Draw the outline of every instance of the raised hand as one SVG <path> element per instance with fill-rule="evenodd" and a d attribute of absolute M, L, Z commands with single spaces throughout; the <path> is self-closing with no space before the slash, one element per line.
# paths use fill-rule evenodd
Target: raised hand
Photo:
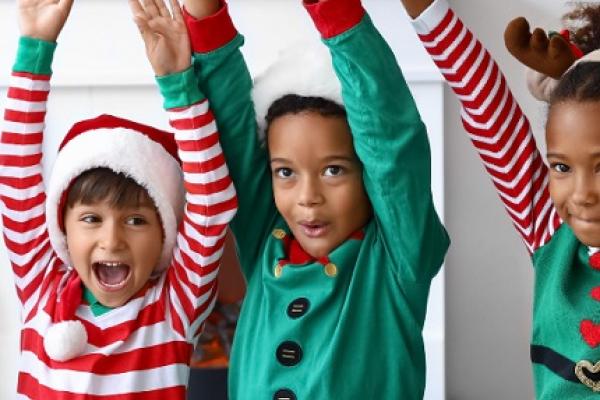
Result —
<path fill-rule="evenodd" d="M 22 35 L 44 40 L 51 42 L 55 42 L 67 19 L 74 0 L 18 0 L 17 4 L 18 8 L 18 19 L 20 30 Z"/>
<path fill-rule="evenodd" d="M 525 65 L 536 71 L 558 80 L 568 68 L 575 62 L 577 58 L 573 53 L 566 39 L 559 35 L 554 35 L 550 39 L 542 29 L 537 28 L 532 32 L 530 32 L 530 26 L 525 18 L 520 17 L 511 21 L 506 27 L 504 37 L 506 47 L 511 54 Z"/>
<path fill-rule="evenodd" d="M 183 71 L 191 65 L 191 50 L 190 43 L 183 17 L 181 8 L 177 0 L 171 0 L 172 14 L 163 0 L 129 0 L 129 4 L 145 45 L 147 56 L 156 75 L 161 76 Z"/>

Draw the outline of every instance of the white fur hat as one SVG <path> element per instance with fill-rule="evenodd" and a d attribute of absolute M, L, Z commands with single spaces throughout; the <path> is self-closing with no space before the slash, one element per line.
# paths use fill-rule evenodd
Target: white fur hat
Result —
<path fill-rule="evenodd" d="M 259 136 L 263 138 L 266 125 L 265 117 L 272 103 L 285 95 L 294 94 L 301 96 L 322 97 L 343 105 L 340 82 L 335 74 L 330 53 L 324 44 L 315 39 L 315 41 L 305 41 L 299 42 L 281 51 L 274 63 L 269 66 L 266 70 L 255 78 L 252 95 L 259 127 Z"/>
<path fill-rule="evenodd" d="M 157 209 L 161 220 L 164 238 L 160 260 L 155 269 L 155 273 L 162 271 L 170 264 L 178 228 L 183 216 L 184 202 L 183 175 L 173 134 L 142 124 L 108 115 L 102 115 L 96 118 L 77 122 L 69 131 L 61 144 L 52 172 L 47 194 L 46 209 L 46 219 L 50 241 L 54 250 L 69 269 L 57 298 L 57 312 L 53 313 L 53 325 L 48 332 L 44 345 L 49 356 L 56 360 L 61 361 L 77 356 L 87 341 L 85 330 L 79 321 L 72 321 L 78 304 L 81 300 L 80 282 L 70 284 L 78 275 L 73 269 L 66 243 L 63 220 L 63 213 L 68 191 L 75 178 L 90 169 L 104 167 L 127 176 L 146 189 Z"/>

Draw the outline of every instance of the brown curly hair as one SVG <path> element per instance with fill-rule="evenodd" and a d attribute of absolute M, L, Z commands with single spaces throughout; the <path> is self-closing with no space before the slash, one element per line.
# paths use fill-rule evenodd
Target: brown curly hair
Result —
<path fill-rule="evenodd" d="M 562 19 L 565 28 L 569 30 L 573 43 L 579 47 L 581 51 L 585 54 L 600 48 L 600 3 L 577 3 L 572 10 L 564 15 Z"/>

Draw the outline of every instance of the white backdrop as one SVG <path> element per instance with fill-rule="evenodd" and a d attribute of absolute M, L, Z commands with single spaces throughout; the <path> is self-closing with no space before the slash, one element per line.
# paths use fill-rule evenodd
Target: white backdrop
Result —
<path fill-rule="evenodd" d="M 152 73 L 145 59 L 141 42 L 131 20 L 126 2 L 113 0 L 87 0 L 75 2 L 71 17 L 60 38 L 54 62 L 53 90 L 50 98 L 45 141 L 45 175 L 49 171 L 57 145 L 65 131 L 75 121 L 102 113 L 111 113 L 166 128 L 166 120 L 161 108 L 161 101 L 153 82 Z M 430 133 L 432 148 L 432 171 L 434 197 L 438 211 L 443 219 L 443 87 L 439 75 L 418 43 L 409 25 L 398 0 L 364 0 L 365 4 L 374 20 L 392 46 L 406 75 Z M 316 35 L 298 0 L 229 0 L 230 8 L 239 29 L 247 37 L 244 51 L 252 72 L 259 72 L 271 61 L 277 50 L 305 35 Z M 9 266 L 3 250 L 0 254 L 0 313 L 5 317 L 0 327 L 0 342 L 3 348 L 3 355 L 0 359 L 0 399 L 11 398 L 15 389 L 18 342 L 18 317 L 16 313 L 16 298 Z M 424 334 L 428 359 L 428 382 L 426 400 L 440 400 L 445 398 L 444 302 L 443 273 L 439 273 L 433 285 Z M 0 0 L 0 108 L 4 98 L 7 79 L 13 60 L 18 32 L 15 21 L 15 1 Z"/>

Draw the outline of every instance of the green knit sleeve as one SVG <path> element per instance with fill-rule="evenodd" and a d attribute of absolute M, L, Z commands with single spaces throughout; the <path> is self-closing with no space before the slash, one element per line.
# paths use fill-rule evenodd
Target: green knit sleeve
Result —
<path fill-rule="evenodd" d="M 230 226 L 235 236 L 242 270 L 248 278 L 250 272 L 250 268 L 255 265 L 264 241 L 269 234 L 277 214 L 273 199 L 267 151 L 258 139 L 255 113 L 251 98 L 252 80 L 240 50 L 244 38 L 239 34 L 226 45 L 211 52 L 194 54 L 194 69 L 199 82 L 201 92 L 207 96 L 214 112 L 220 134 L 220 139 L 229 169 L 238 194 L 239 208 L 236 216 Z"/>
<path fill-rule="evenodd" d="M 353 137 L 356 152 L 364 167 L 364 184 L 373 206 L 378 232 L 393 266 L 403 281 L 423 282 L 434 276 L 442 264 L 449 242 L 448 236 L 434 208 L 431 191 L 430 162 L 430 149 L 425 127 L 392 51 L 373 25 L 367 14 L 360 23 L 349 30 L 325 41 L 331 52 L 336 73 L 341 81 L 343 99 Z"/>
<path fill-rule="evenodd" d="M 14 71 L 19 72 L 25 72 L 40 75 L 51 75 L 52 73 L 51 67 L 54 54 L 57 44 L 34 38 L 23 36 L 19 40 L 16 59 L 13 68 Z"/>

